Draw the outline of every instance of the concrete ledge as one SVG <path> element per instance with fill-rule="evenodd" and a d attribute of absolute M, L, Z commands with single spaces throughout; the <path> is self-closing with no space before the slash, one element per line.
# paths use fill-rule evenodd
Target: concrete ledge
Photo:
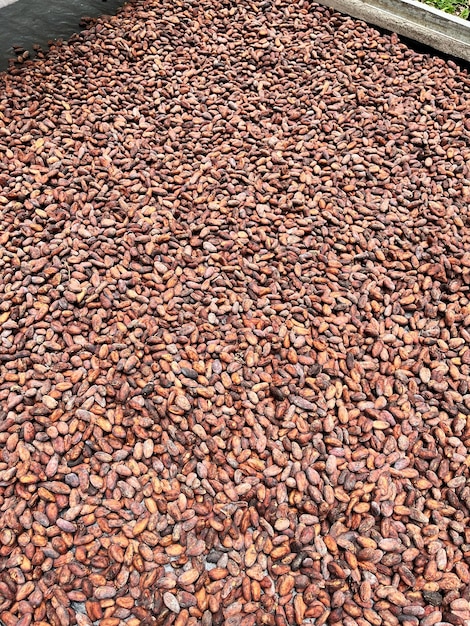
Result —
<path fill-rule="evenodd" d="M 324 5 L 398 34 L 420 42 L 440 51 L 470 62 L 470 22 L 454 16 L 414 0 L 318 0 Z"/>

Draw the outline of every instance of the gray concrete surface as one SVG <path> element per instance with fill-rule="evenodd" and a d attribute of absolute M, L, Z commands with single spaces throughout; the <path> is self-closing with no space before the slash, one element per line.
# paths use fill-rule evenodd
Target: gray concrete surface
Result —
<path fill-rule="evenodd" d="M 414 0 L 319 0 L 321 4 L 363 20 L 372 24 L 425 44 L 435 49 L 470 62 L 470 22 L 446 13 Z"/>

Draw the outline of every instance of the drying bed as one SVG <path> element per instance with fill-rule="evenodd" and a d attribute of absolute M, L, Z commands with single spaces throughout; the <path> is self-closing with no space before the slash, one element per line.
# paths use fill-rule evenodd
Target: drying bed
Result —
<path fill-rule="evenodd" d="M 0 77 L 0 401 L 0 621 L 6 626 L 228 625 L 465 626 L 470 618 L 470 454 L 470 312 L 468 75 L 455 64 L 413 50 L 364 24 L 308 2 L 157 1 L 129 3 L 117 16 L 96 20 L 80 35 Z"/>
<path fill-rule="evenodd" d="M 470 21 L 450 14 L 417 0 L 324 0 L 323 4 L 382 28 L 386 29 L 440 51 L 468 62 L 470 61 Z"/>

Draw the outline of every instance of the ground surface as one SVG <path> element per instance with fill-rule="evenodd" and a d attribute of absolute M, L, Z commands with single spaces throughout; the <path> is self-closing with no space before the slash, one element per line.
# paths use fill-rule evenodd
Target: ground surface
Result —
<path fill-rule="evenodd" d="M 295 624 L 398 625 L 468 624 L 470 588 L 470 420 L 469 79 L 452 63 L 415 53 L 390 36 L 306 2 L 159 2 L 129 5 L 119 16 L 99 21 L 67 45 L 0 78 L 0 362 L 0 618 L 5 626 L 183 624 L 242 626 Z"/>
<path fill-rule="evenodd" d="M 468 3 L 462 3 L 458 0 L 426 0 L 426 3 L 446 12 L 455 15 L 464 19 L 469 19 L 469 8 Z"/>

